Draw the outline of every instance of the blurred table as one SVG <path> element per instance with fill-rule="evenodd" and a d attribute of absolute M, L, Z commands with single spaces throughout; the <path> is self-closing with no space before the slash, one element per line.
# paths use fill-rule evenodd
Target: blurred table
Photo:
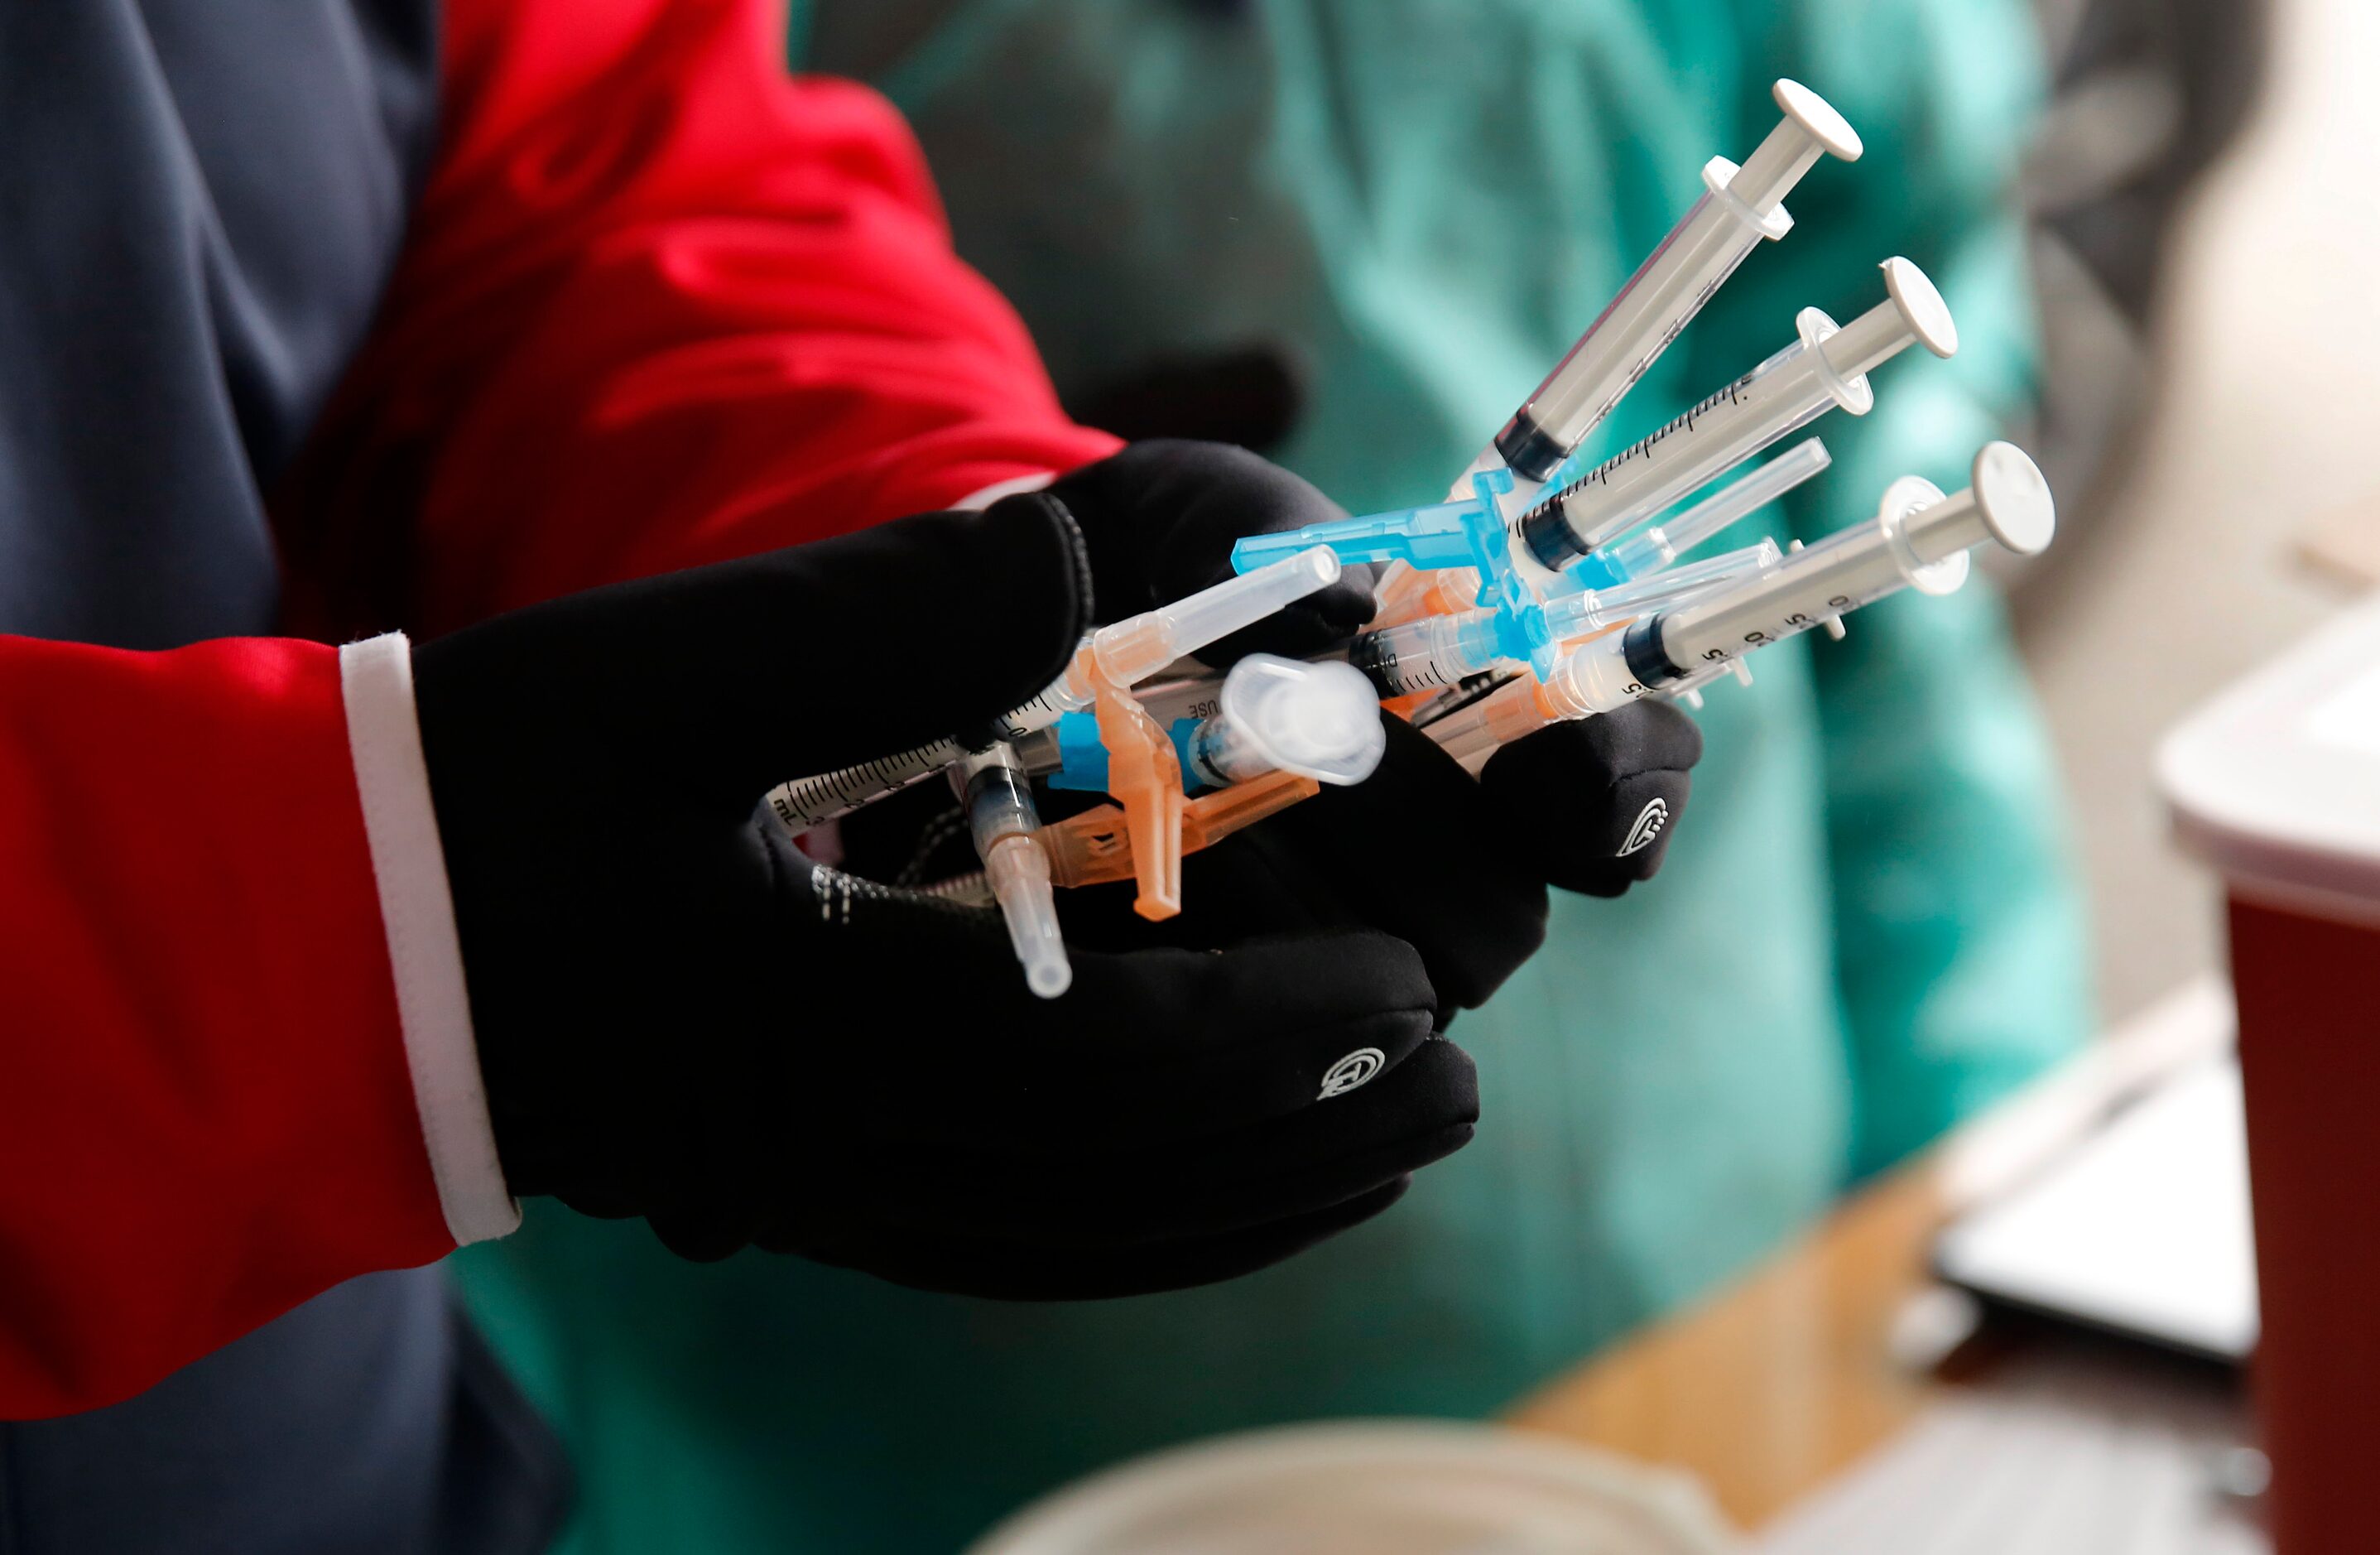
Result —
<path fill-rule="evenodd" d="M 1893 1358 L 1894 1330 L 1912 1297 L 1926 1290 L 1929 1241 L 1948 1213 L 1939 1157 L 1929 1157 L 1862 1193 L 1800 1245 L 1717 1298 L 1637 1335 L 1524 1402 L 1508 1415 L 1512 1424 L 1579 1440 L 1644 1461 L 1681 1466 L 1699 1476 L 1739 1525 L 1756 1528 L 1826 1484 L 1911 1425 L 1927 1403 L 1951 1385 L 1909 1369 Z"/>
<path fill-rule="evenodd" d="M 1927 1273 L 1934 1234 L 1952 1214 L 2020 1181 L 2122 1104 L 2228 1043 L 2228 993 L 2215 984 L 2183 989 L 2033 1089 L 1852 1198 L 1801 1242 L 1713 1298 L 1650 1328 L 1517 1403 L 1509 1423 L 1695 1474 L 1739 1526 L 1758 1531 L 1829 1488 L 1839 1495 L 1855 1464 L 1891 1464 L 1892 1453 L 1949 1424 L 1970 1433 L 1990 1421 L 1972 1470 L 1979 1480 L 2019 1452 L 2040 1452 L 2046 1441 L 2151 1448 L 2170 1469 L 2247 1435 L 2247 1406 L 2235 1377 L 2036 1322 L 1999 1318 L 1973 1333 Z M 2143 1551 L 2207 1548 L 2182 1538 L 2122 1543 Z M 1968 1472 L 1960 1460 L 1944 1471 L 1945 1484 Z"/>

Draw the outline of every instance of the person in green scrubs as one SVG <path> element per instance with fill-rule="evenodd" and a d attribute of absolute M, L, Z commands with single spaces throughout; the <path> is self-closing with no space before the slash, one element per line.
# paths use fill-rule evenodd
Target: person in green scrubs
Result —
<path fill-rule="evenodd" d="M 469 1306 L 576 1452 L 583 1503 L 565 1551 L 950 1550 L 1038 1492 L 1138 1452 L 1210 1432 L 1329 1415 L 1485 1415 L 1777 1248 L 1837 1198 L 2075 1046 L 2089 1022 L 2083 927 L 2050 756 L 1992 587 L 1944 599 L 1904 596 L 1853 617 L 1846 642 L 1814 635 L 1758 655 L 1754 687 L 1717 686 L 1700 717 L 1708 746 L 1661 877 L 1615 903 L 1558 895 L 1548 946 L 1458 1033 L 1481 1066 L 1481 1133 L 1389 1215 L 1284 1266 L 1220 1288 L 1089 1306 L 1006 1306 L 918 1294 L 795 1259 L 685 1265 L 638 1227 L 531 1210 L 526 1231 L 454 1260 Z M 1248 399 L 1198 363 L 1278 362 L 1298 387 L 1295 423 L 1271 453 L 1357 512 L 1434 500 L 1697 194 L 1704 160 L 1744 154 L 1774 122 L 1769 80 L 1790 74 L 1827 95 L 1866 138 L 1861 164 L 1818 167 L 1791 201 L 1794 233 L 1760 251 L 1630 398 L 1598 445 L 1616 448 L 1787 344 L 1803 305 L 1848 318 L 1881 297 L 1876 263 L 1903 253 L 1927 268 L 1957 310 L 1964 347 L 1949 364 L 1915 354 L 1878 371 L 1874 413 L 1822 422 L 1834 470 L 1734 539 L 1809 537 L 1868 517 L 1891 478 L 1915 472 L 1955 491 L 1975 449 L 2026 412 L 2034 358 L 2022 230 L 2010 188 L 2043 83 L 2024 0 L 810 0 L 795 20 L 796 63 L 872 81 L 912 116 L 945 194 L 960 250 L 1016 302 L 1073 405 L 1149 404 L 1169 372 L 1232 407 Z"/>

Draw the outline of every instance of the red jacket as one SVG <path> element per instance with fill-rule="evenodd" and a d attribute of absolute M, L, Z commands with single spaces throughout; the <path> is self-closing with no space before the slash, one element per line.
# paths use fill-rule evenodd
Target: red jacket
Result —
<path fill-rule="evenodd" d="M 294 630 L 327 639 L 381 626 L 433 633 L 552 594 L 844 531 L 1099 456 L 1113 444 L 1062 416 L 1018 321 L 953 254 L 921 159 L 892 110 L 860 87 L 783 76 L 781 16 L 768 0 L 448 0 L 443 145 L 376 329 L 273 502 Z M 427 1261 L 516 1221 L 495 1172 L 400 646 L 251 638 L 147 654 L 0 636 L 0 1418 L 64 1414 L 113 1402 L 349 1276 Z"/>

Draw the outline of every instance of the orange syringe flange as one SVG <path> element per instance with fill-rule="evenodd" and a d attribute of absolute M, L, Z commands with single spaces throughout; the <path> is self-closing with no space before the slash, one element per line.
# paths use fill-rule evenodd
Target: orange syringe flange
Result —
<path fill-rule="evenodd" d="M 1095 708 L 1098 731 L 1109 760 L 1108 790 L 1121 805 L 1134 877 L 1139 884 L 1135 911 L 1153 922 L 1172 917 L 1181 911 L 1182 820 L 1185 802 L 1179 758 L 1166 732 L 1141 706 L 1127 685 L 1099 673 Z"/>
<path fill-rule="evenodd" d="M 1135 878 L 1135 850 L 1126 812 L 1113 806 L 1101 806 L 1046 826 L 1034 836 L 1049 854 L 1055 884 L 1071 888 Z M 1183 808 L 1179 843 L 1182 854 L 1195 853 L 1320 792 L 1317 781 L 1284 772 L 1276 772 L 1188 800 Z"/>

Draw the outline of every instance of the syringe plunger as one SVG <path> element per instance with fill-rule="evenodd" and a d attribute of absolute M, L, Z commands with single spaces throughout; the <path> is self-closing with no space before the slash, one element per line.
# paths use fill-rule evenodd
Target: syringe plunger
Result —
<path fill-rule="evenodd" d="M 1772 85 L 1772 99 L 1785 117 L 1744 161 L 1729 189 L 1759 214 L 1768 214 L 1825 154 L 1848 162 L 1857 161 L 1864 150 L 1860 137 L 1842 115 L 1815 92 L 1791 79 L 1780 79 Z"/>
<path fill-rule="evenodd" d="M 1922 345 L 1933 355 L 1946 359 L 1957 354 L 1959 339 L 1954 318 L 1937 288 L 1917 265 L 1898 256 L 1882 264 L 1888 298 L 1839 330 L 1821 346 L 1834 370 L 1845 378 L 1859 377 L 1893 358 L 1912 345 Z"/>
<path fill-rule="evenodd" d="M 1781 238 L 1792 225 L 1780 201 L 1824 154 L 1854 161 L 1863 152 L 1858 135 L 1817 93 L 1789 80 L 1779 80 L 1773 92 L 1783 119 L 1741 167 L 1720 156 L 1704 168 L 1705 194 L 1513 416 L 1495 441 L 1492 456 L 1523 481 L 1540 482 L 1603 420 L 1763 239 Z"/>
<path fill-rule="evenodd" d="M 1747 374 L 1533 508 L 1517 524 L 1523 552 L 1544 568 L 1558 572 L 1836 407 L 1862 416 L 1874 405 L 1864 371 L 1918 343 L 1942 357 L 1956 351 L 1957 334 L 1949 309 L 1920 268 L 1903 258 L 1882 266 L 1889 299 L 1844 330 L 1817 309 L 1805 310 L 1796 320 L 1798 340 Z"/>
<path fill-rule="evenodd" d="M 2032 555 L 2046 546 L 2055 533 L 2055 501 L 2036 464 L 2012 444 L 1995 442 L 1977 454 L 1971 488 L 1949 498 L 1921 480 L 1895 482 L 1874 522 L 1839 531 L 1793 554 L 1755 584 L 1683 604 L 1632 626 L 1624 645 L 1629 665 L 1642 683 L 1657 689 L 1876 601 L 1907 586 L 1936 593 L 1953 591 L 1966 577 L 1968 551 L 1989 541 L 2018 555 Z"/>
<path fill-rule="evenodd" d="M 1974 459 L 1972 487 L 1951 498 L 1914 478 L 1893 484 L 1875 521 L 1840 531 L 1766 569 L 1754 580 L 1637 620 L 1622 637 L 1602 637 L 1578 647 L 1540 684 L 1520 681 L 1428 726 L 1429 735 L 1458 759 L 1475 765 L 1497 747 L 1552 723 L 1610 711 L 1631 700 L 1694 686 L 1739 663 L 1743 656 L 1907 587 L 1946 593 L 1964 581 L 1970 548 L 1989 541 L 2020 556 L 2046 549 L 2055 533 L 2055 504 L 2046 481 L 2030 457 L 2010 443 L 1994 443 Z"/>

